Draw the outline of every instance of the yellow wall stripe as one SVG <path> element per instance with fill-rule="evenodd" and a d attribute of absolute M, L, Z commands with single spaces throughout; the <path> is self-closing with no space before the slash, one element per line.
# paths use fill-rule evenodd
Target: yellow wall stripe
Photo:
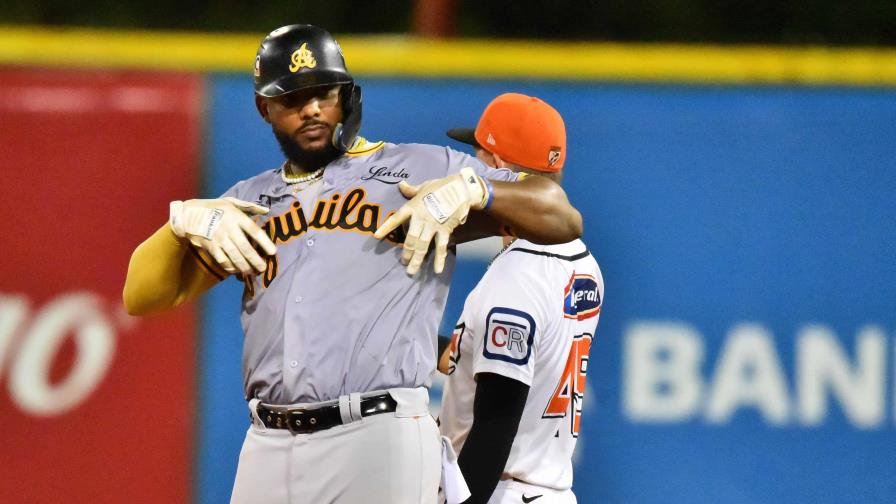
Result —
<path fill-rule="evenodd" d="M 819 85 L 865 85 L 896 86 L 896 49 L 798 47 L 668 45 L 480 40 L 430 41 L 404 36 L 343 36 L 338 38 L 344 50 L 350 70 L 357 75 L 386 76 L 513 78 L 702 83 L 785 83 Z M 228 34 L 102 30 L 97 29 L 0 26 L 0 64 L 23 64 L 60 67 L 139 68 L 177 70 L 250 72 L 257 46 L 265 34 Z"/>

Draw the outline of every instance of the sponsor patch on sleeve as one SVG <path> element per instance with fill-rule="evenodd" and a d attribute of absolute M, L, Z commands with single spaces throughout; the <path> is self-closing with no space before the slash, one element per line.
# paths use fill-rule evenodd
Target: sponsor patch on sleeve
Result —
<path fill-rule="evenodd" d="M 597 282 L 593 276 L 585 274 L 577 274 L 574 272 L 564 290 L 564 317 L 581 321 L 595 316 L 600 313 L 601 305 L 601 299 Z"/>
<path fill-rule="evenodd" d="M 530 356 L 536 327 L 533 317 L 525 312 L 509 308 L 499 307 L 494 307 L 488 314 L 486 322 L 486 331 L 483 352 L 484 357 L 494 360 L 499 360 L 520 365 L 527 364 Z"/>

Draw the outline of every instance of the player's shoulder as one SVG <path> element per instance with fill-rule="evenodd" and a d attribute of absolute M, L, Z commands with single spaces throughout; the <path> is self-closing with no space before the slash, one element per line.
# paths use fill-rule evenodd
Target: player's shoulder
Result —
<path fill-rule="evenodd" d="M 473 165 L 479 161 L 449 147 L 422 143 L 395 143 L 384 142 L 380 157 L 377 161 L 393 167 L 403 167 L 407 170 L 413 172 L 424 180 L 443 176 L 459 170 L 462 164 Z"/>
<path fill-rule="evenodd" d="M 420 183 L 426 180 L 442 177 L 447 173 L 449 164 L 445 148 L 426 144 L 398 144 L 386 141 L 378 141 L 374 142 L 359 138 L 355 145 L 344 155 L 342 163 L 346 166 L 366 172 L 376 176 L 381 172 L 394 175 L 398 174 L 403 179 L 413 184 Z"/>
<path fill-rule="evenodd" d="M 471 167 L 479 175 L 489 179 L 503 181 L 512 181 L 518 179 L 518 174 L 508 169 L 500 169 L 488 167 L 475 157 L 447 146 L 419 143 L 393 143 L 382 141 L 378 142 L 368 142 L 358 149 L 353 149 L 345 156 L 350 165 L 376 163 L 376 168 L 393 172 L 400 171 L 408 174 L 411 180 L 420 181 L 445 176 L 459 171 L 465 167 Z"/>
<path fill-rule="evenodd" d="M 400 158 L 407 158 L 415 161 L 426 160 L 430 162 L 439 164 L 444 167 L 451 155 L 456 152 L 448 147 L 429 144 L 417 143 L 400 143 L 398 144 L 388 144 L 385 154 Z"/>
<path fill-rule="evenodd" d="M 491 270 L 504 279 L 513 278 L 515 283 L 520 284 L 526 283 L 547 288 L 559 286 L 565 287 L 573 277 L 582 278 L 591 278 L 598 289 L 603 290 L 603 279 L 601 271 L 592 252 L 585 243 L 578 239 L 563 244 L 545 245 L 536 244 L 519 238 L 513 243 L 493 262 Z"/>
<path fill-rule="evenodd" d="M 568 243 L 553 245 L 541 245 L 527 244 L 518 248 L 518 253 L 536 257 L 543 257 L 546 264 L 550 265 L 546 277 L 562 282 L 563 302 L 563 318 L 582 320 L 592 318 L 600 312 L 604 297 L 604 281 L 602 273 L 594 254 L 580 239 Z M 556 283 L 551 286 L 556 291 Z"/>
<path fill-rule="evenodd" d="M 555 245 L 548 245 L 542 246 L 544 251 L 549 254 L 554 263 L 562 267 L 576 276 L 582 278 L 592 278 L 600 291 L 603 292 L 604 283 L 603 276 L 594 252 L 580 238 L 567 243 Z"/>
<path fill-rule="evenodd" d="M 387 158 L 408 157 L 427 157 L 434 158 L 445 157 L 451 148 L 427 144 L 413 143 L 394 143 L 383 140 L 373 141 L 367 139 L 363 137 L 358 137 L 350 149 L 345 154 L 349 158 L 374 156 Z"/>
<path fill-rule="evenodd" d="M 523 239 L 517 239 L 502 253 L 502 257 L 507 259 L 503 262 L 516 263 L 537 263 L 554 266 L 596 265 L 596 261 L 585 243 L 578 239 L 566 243 L 546 245 L 533 243 Z"/>
<path fill-rule="evenodd" d="M 358 136 L 351 147 L 345 152 L 345 156 L 349 158 L 365 158 L 381 154 L 390 146 L 395 145 L 384 141 L 370 141 L 364 137 Z"/>

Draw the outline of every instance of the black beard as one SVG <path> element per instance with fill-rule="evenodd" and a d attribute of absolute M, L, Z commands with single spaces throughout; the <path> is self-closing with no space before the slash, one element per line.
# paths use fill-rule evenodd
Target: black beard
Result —
<path fill-rule="evenodd" d="M 293 165 L 306 171 L 311 172 L 326 165 L 340 156 L 340 152 L 329 142 L 324 149 L 310 151 L 302 149 L 294 139 L 289 134 L 273 130 L 273 132 L 282 152 Z"/>

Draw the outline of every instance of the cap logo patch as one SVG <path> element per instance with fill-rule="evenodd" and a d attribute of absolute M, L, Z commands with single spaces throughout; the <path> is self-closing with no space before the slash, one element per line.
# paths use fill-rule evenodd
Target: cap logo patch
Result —
<path fill-rule="evenodd" d="M 302 44 L 300 48 L 291 55 L 291 65 L 289 66 L 289 70 L 294 73 L 303 68 L 316 68 L 317 63 L 311 50 L 307 48 L 307 42 Z"/>
<path fill-rule="evenodd" d="M 487 138 L 486 142 L 491 145 L 496 145 L 496 141 L 495 140 L 491 133 L 489 133 Z"/>
<path fill-rule="evenodd" d="M 256 57 L 254 65 L 254 75 L 255 79 L 260 78 L 261 74 L 260 69 L 260 55 Z"/>
<path fill-rule="evenodd" d="M 561 148 L 557 146 L 552 146 L 549 151 L 548 158 L 548 166 L 553 167 L 559 160 L 561 156 Z"/>

